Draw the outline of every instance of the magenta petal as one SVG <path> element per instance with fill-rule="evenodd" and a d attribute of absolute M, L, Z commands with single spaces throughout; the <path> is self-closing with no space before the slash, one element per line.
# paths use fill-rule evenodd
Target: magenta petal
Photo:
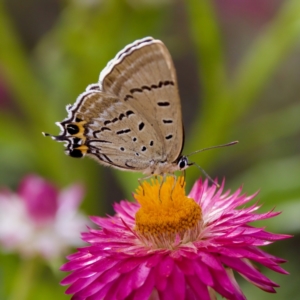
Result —
<path fill-rule="evenodd" d="M 81 297 L 77 296 L 79 295 L 76 295 L 72 296 L 71 300 L 85 300 L 85 298 Z"/>
<path fill-rule="evenodd" d="M 158 268 L 159 275 L 165 277 L 169 277 L 173 269 L 174 264 L 174 260 L 168 255 L 166 255 L 162 260 L 159 265 Z"/>
<path fill-rule="evenodd" d="M 73 272 L 78 276 L 76 277 L 81 278 L 75 282 L 73 278 L 70 278 L 70 275 L 62 281 L 62 284 L 69 284 L 68 281 L 72 280 L 73 284 L 68 290 L 67 288 L 67 293 L 71 293 L 76 290 L 81 291 L 77 294 L 82 297 L 86 297 L 91 295 L 97 292 L 103 288 L 107 284 L 119 278 L 120 274 L 116 272 L 116 267 L 112 267 L 102 272 L 91 272 L 92 277 L 87 277 L 85 272 L 80 271 L 78 272 Z M 85 271 L 91 269 L 88 267 Z"/>
<path fill-rule="evenodd" d="M 140 264 L 136 269 L 129 273 L 125 274 L 122 278 L 121 282 L 122 288 L 121 293 L 119 292 L 117 296 L 117 298 L 122 299 L 122 297 L 128 296 L 131 292 L 139 288 L 144 285 L 145 281 L 146 281 L 151 270 L 150 268 L 146 267 L 144 262 L 144 264 Z"/>
<path fill-rule="evenodd" d="M 141 264 L 140 264 L 134 272 L 134 276 L 135 278 L 134 283 L 133 285 L 134 289 L 140 288 L 145 282 L 151 270 L 150 268 L 145 265 L 145 263 Z"/>
<path fill-rule="evenodd" d="M 114 204 L 114 208 L 116 212 L 126 223 L 130 222 L 134 220 L 134 216 L 138 209 L 139 209 L 140 205 L 137 203 L 130 202 L 126 201 L 122 201 L 119 203 Z"/>
<path fill-rule="evenodd" d="M 88 290 L 89 289 L 90 291 L 90 287 L 93 282 L 99 277 L 99 274 L 95 273 L 97 274 L 90 275 L 90 276 L 86 278 L 82 278 L 78 279 L 66 290 L 66 294 L 73 294 L 78 292 L 82 290 L 86 287 L 89 286 Z"/>
<path fill-rule="evenodd" d="M 161 300 L 184 300 L 185 298 L 185 289 L 186 287 L 185 282 L 185 278 L 183 274 L 176 265 L 175 265 L 171 274 L 167 282 L 166 288 L 163 290 L 159 290 L 159 295 Z"/>
<path fill-rule="evenodd" d="M 98 299 L 105 300 L 113 300 L 106 297 L 106 296 L 110 289 L 114 286 L 115 282 L 111 282 L 103 286 L 100 290 L 96 292 L 92 295 L 88 297 L 88 300 L 100 300 Z M 86 299 L 85 297 L 84 299 Z"/>
<path fill-rule="evenodd" d="M 170 285 L 170 289 L 167 288 L 167 293 L 168 291 L 170 295 L 171 294 L 173 293 L 173 299 L 178 300 L 184 300 L 185 298 L 185 292 L 186 286 L 185 277 L 181 270 L 175 265 L 171 274 L 169 281 L 168 280 L 168 285 Z"/>
<path fill-rule="evenodd" d="M 108 269 L 100 275 L 99 280 L 102 282 L 107 283 L 112 281 L 119 277 L 120 277 L 120 273 L 118 271 L 118 263 L 117 265 L 109 269 Z"/>
<path fill-rule="evenodd" d="M 134 292 L 132 299 L 135 300 L 148 300 L 154 288 L 155 280 L 154 278 L 155 274 L 151 269 L 149 275 L 143 285 Z"/>
<path fill-rule="evenodd" d="M 186 299 L 193 300 L 197 300 L 199 299 L 196 295 L 192 288 L 189 286 L 187 286 L 186 293 Z M 201 299 L 203 299 L 202 297 Z"/>
<path fill-rule="evenodd" d="M 114 265 L 118 262 L 112 259 L 108 258 L 99 257 L 95 256 L 90 253 L 84 253 L 86 254 L 82 254 L 80 257 L 76 258 L 65 264 L 60 268 L 63 271 L 72 271 L 85 266 L 94 264 L 95 263 L 100 260 L 103 262 L 104 266 L 106 266 L 111 267 L 109 266 Z M 71 258 L 69 257 L 68 257 L 69 259 Z"/>
<path fill-rule="evenodd" d="M 213 285 L 213 279 L 208 267 L 207 266 L 207 265 L 202 262 L 202 261 L 198 259 L 194 264 L 195 276 L 198 280 L 203 282 L 206 285 L 212 287 Z"/>
<path fill-rule="evenodd" d="M 126 273 L 133 270 L 134 269 L 146 260 L 144 259 L 146 258 L 142 257 L 140 258 L 128 258 L 128 259 L 121 262 L 118 269 L 118 272 L 122 273 Z"/>
<path fill-rule="evenodd" d="M 74 272 L 70 274 L 61 281 L 61 284 L 64 285 L 71 284 L 75 282 L 79 279 L 84 279 L 89 278 L 93 276 L 95 275 L 93 274 L 98 274 L 99 277 L 99 272 L 95 273 L 96 272 L 91 272 L 89 268 L 84 268 L 84 269 Z"/>
<path fill-rule="evenodd" d="M 202 194 L 204 190 L 202 187 L 202 181 L 200 178 L 199 181 L 198 179 L 194 185 L 193 185 L 192 189 L 189 194 L 189 197 L 196 200 L 196 199 L 200 199 Z"/>
<path fill-rule="evenodd" d="M 245 296 L 244 296 L 238 288 L 237 290 L 235 286 L 232 282 L 224 268 L 222 271 L 218 270 L 215 270 L 211 269 L 212 276 L 214 280 L 214 284 L 213 289 L 219 293 L 220 294 L 229 299 L 246 300 Z"/>
<path fill-rule="evenodd" d="M 168 276 L 169 277 L 173 269 L 174 263 L 173 259 L 168 255 L 165 255 L 155 269 L 155 273 L 156 285 L 158 291 L 164 291 L 167 285 Z"/>
<path fill-rule="evenodd" d="M 193 275 L 194 273 L 194 266 L 195 262 L 188 259 L 181 259 L 183 260 L 178 260 L 177 259 L 176 264 L 185 275 Z"/>
<path fill-rule="evenodd" d="M 186 280 L 188 285 L 192 290 L 194 295 L 195 295 L 195 299 L 207 300 L 211 300 L 208 290 L 207 286 L 198 278 L 194 276 L 186 276 Z"/>
<path fill-rule="evenodd" d="M 126 299 L 126 297 L 123 293 L 123 283 L 124 277 L 127 275 L 121 275 L 117 280 L 113 282 L 113 284 L 110 289 L 106 292 L 104 299 L 110 300 L 125 299 Z M 118 294 L 121 295 L 121 298 L 120 298 L 117 296 Z M 97 299 L 99 299 L 98 297 Z M 100 299 L 102 299 L 101 297 Z"/>
<path fill-rule="evenodd" d="M 250 281 L 254 283 L 259 286 L 260 284 L 265 285 L 267 285 L 271 287 L 278 287 L 278 285 L 269 279 L 261 273 L 258 271 L 252 266 L 239 259 L 224 257 L 223 255 L 221 258 L 222 262 L 231 268 L 237 271 L 247 278 Z"/>
<path fill-rule="evenodd" d="M 155 269 L 155 281 L 156 279 L 155 285 L 158 291 L 162 291 L 165 290 L 165 289 L 167 285 L 167 277 L 163 276 L 160 276 L 159 271 L 157 266 Z"/>
<path fill-rule="evenodd" d="M 135 273 L 133 272 L 129 272 L 131 273 L 124 274 L 120 279 L 120 284 L 122 287 L 122 289 L 120 289 L 117 291 L 116 298 L 119 299 L 124 299 L 130 295 L 135 289 L 134 284 L 135 277 Z"/>
<path fill-rule="evenodd" d="M 27 175 L 22 181 L 19 187 L 18 193 L 23 200 L 25 201 L 27 210 L 29 214 L 34 221 L 39 224 L 43 224 L 53 219 L 56 213 L 58 205 L 57 203 L 58 191 L 54 186 L 47 182 L 42 178 L 35 175 Z"/>
<path fill-rule="evenodd" d="M 152 254 L 152 255 L 148 257 L 147 262 L 147 267 L 152 268 L 156 266 L 160 261 L 161 260 L 161 256 L 160 253 L 156 253 Z"/>
<path fill-rule="evenodd" d="M 216 270 L 223 270 L 223 267 L 219 260 L 216 259 L 215 256 L 207 252 L 203 252 L 205 251 L 201 252 L 200 251 L 199 255 L 202 259 L 203 262 L 208 266 Z"/>
<path fill-rule="evenodd" d="M 107 287 L 109 287 L 119 280 L 120 274 L 118 274 L 114 268 L 108 270 L 103 273 L 95 280 L 89 285 L 78 293 L 77 294 L 82 297 L 88 297 L 92 295 L 98 294 L 100 291 L 102 294 L 102 290 L 108 291 Z"/>

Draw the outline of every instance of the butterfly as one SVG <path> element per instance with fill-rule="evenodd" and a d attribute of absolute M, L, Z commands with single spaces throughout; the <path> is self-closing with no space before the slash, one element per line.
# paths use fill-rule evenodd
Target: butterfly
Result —
<path fill-rule="evenodd" d="M 184 170 L 194 163 L 189 162 L 187 156 L 181 155 L 184 144 L 184 132 L 177 78 L 171 55 L 165 45 L 159 40 L 147 36 L 130 44 L 118 53 L 115 58 L 110 61 L 100 74 L 99 83 L 89 85 L 84 93 L 79 96 L 74 104 L 67 106 L 68 117 L 61 122 L 55 123 L 62 129 L 58 136 L 47 135 L 60 142 L 65 142 L 66 154 L 77 158 L 85 156 L 89 156 L 105 166 L 110 166 L 121 170 L 141 172 L 146 175 L 162 175 L 180 170 Z"/>

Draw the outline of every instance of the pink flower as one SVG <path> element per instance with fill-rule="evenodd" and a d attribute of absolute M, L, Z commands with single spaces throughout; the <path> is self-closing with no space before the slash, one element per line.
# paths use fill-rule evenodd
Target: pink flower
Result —
<path fill-rule="evenodd" d="M 14 193 L 7 190 L 0 191 L 0 244 L 5 251 L 16 251 L 25 256 L 31 257 L 36 255 L 40 255 L 47 259 L 53 259 L 65 252 L 69 247 L 83 245 L 77 232 L 84 229 L 89 221 L 81 214 L 77 210 L 83 196 L 83 188 L 79 185 L 74 185 L 62 191 L 58 191 L 53 185 L 47 182 L 42 178 L 35 175 L 29 175 L 24 178 L 19 187 L 18 193 Z"/>
<path fill-rule="evenodd" d="M 208 181 L 197 181 L 188 197 L 184 194 L 184 179 L 180 177 L 174 185 L 174 178 L 170 175 L 162 185 L 158 180 L 143 183 L 134 196 L 138 203 L 123 201 L 115 206 L 116 215 L 108 218 L 92 217 L 92 221 L 101 229 L 91 229 L 82 235 L 89 246 L 78 249 L 78 253 L 68 256 L 69 262 L 60 268 L 64 271 L 73 271 L 61 283 L 70 286 L 65 293 L 74 294 L 73 298 L 78 300 L 86 299 L 90 300 L 101 299 L 158 299 L 162 300 L 173 299 L 196 299 L 207 300 L 214 299 L 216 293 L 228 299 L 246 299 L 235 279 L 233 271 L 241 274 L 244 278 L 267 292 L 273 292 L 278 285 L 259 272 L 252 263 L 258 263 L 280 273 L 287 274 L 278 264 L 285 261 L 263 251 L 257 247 L 267 245 L 275 241 L 287 238 L 289 236 L 270 233 L 261 228 L 252 227 L 248 224 L 254 221 L 267 219 L 280 214 L 273 211 L 261 214 L 254 212 L 260 207 L 256 204 L 239 209 L 237 207 L 246 204 L 257 195 L 247 197 L 241 193 L 241 188 L 231 195 L 229 191 L 223 193 L 224 184 L 218 189 L 214 186 L 208 186 Z"/>
<path fill-rule="evenodd" d="M 226 1 L 217 1 L 216 4 L 218 7 L 221 14 L 226 14 L 232 18 L 239 18 L 250 19 L 253 21 L 266 21 L 272 17 L 276 12 L 277 7 L 280 6 L 278 2 L 271 0 L 228 0 Z"/>

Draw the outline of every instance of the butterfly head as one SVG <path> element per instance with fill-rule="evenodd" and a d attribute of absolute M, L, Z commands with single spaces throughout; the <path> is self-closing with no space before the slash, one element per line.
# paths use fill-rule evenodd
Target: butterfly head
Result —
<path fill-rule="evenodd" d="M 177 162 L 177 167 L 179 171 L 182 171 L 186 169 L 190 166 L 194 164 L 193 163 L 189 163 L 189 161 L 187 157 L 188 156 L 180 156 Z"/>
<path fill-rule="evenodd" d="M 77 118 L 73 121 L 67 120 L 60 122 L 55 123 L 61 128 L 61 133 L 57 136 L 52 135 L 47 133 L 42 133 L 46 136 L 50 136 L 54 140 L 60 142 L 64 142 L 66 148 L 65 153 L 70 156 L 76 158 L 80 158 L 84 156 L 87 152 L 88 148 L 85 144 L 86 139 L 85 134 L 85 126 L 86 122 Z"/>

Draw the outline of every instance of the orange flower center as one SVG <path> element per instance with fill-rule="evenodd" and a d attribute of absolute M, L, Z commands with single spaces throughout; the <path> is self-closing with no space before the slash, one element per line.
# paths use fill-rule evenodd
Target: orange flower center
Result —
<path fill-rule="evenodd" d="M 200 231 L 202 223 L 202 212 L 200 207 L 193 199 L 189 198 L 185 195 L 185 182 L 183 177 L 179 177 L 175 182 L 175 176 L 169 176 L 162 182 L 156 179 L 152 179 L 151 183 L 144 181 L 137 190 L 134 196 L 141 206 L 135 217 L 136 221 L 136 225 L 135 229 L 142 240 L 148 244 L 155 245 L 160 248 L 162 247 L 173 248 L 176 237 L 180 237 L 180 243 L 185 243 L 196 239 Z"/>

